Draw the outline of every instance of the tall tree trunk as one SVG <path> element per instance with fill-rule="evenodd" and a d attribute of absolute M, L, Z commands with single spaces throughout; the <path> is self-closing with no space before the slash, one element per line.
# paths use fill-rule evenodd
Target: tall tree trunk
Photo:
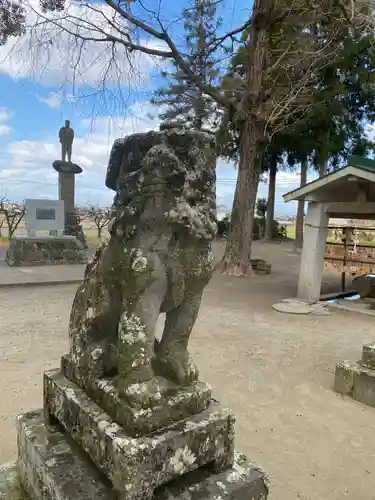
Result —
<path fill-rule="evenodd" d="M 269 168 L 269 178 L 268 195 L 267 202 L 266 225 L 265 234 L 266 240 L 271 241 L 273 237 L 273 226 L 275 203 L 275 192 L 276 182 L 277 166 L 277 162 L 276 158 L 271 158 Z"/>
<path fill-rule="evenodd" d="M 327 163 L 323 161 L 322 161 L 319 166 L 319 176 L 320 178 L 325 176 L 327 172 Z"/>
<path fill-rule="evenodd" d="M 329 130 L 325 133 L 324 142 L 323 153 L 321 156 L 319 164 L 319 176 L 320 178 L 325 176 L 328 172 L 328 161 L 329 153 L 328 153 L 330 137 L 330 130 L 328 129 Z"/>
<path fill-rule="evenodd" d="M 302 249 L 303 245 L 304 216 L 304 209 L 305 205 L 304 201 L 299 200 L 298 203 L 296 222 L 295 247 L 296 251 Z M 300 187 L 306 186 L 307 181 L 307 175 L 308 165 L 307 158 L 303 158 L 301 162 L 301 166 Z"/>
<path fill-rule="evenodd" d="M 240 131 L 240 155 L 239 168 L 233 204 L 231 223 L 231 228 L 221 266 L 223 273 L 239 276 L 251 274 L 251 246 L 256 198 L 261 168 L 261 163 L 267 144 L 267 140 L 265 136 L 265 126 L 266 122 L 264 104 L 265 100 L 263 80 L 267 70 L 270 29 L 272 15 L 273 0 L 254 0 L 247 44 L 247 53 L 245 87 L 241 101 L 236 105 L 235 109 Z"/>
<path fill-rule="evenodd" d="M 204 14 L 204 0 L 195 0 L 195 5 L 199 12 L 200 18 L 200 22 L 198 28 L 198 34 L 197 47 L 199 55 L 198 60 L 198 68 L 199 74 L 203 82 L 207 82 L 207 67 L 203 55 L 205 51 L 205 44 L 206 42 L 205 37 Z M 203 120 L 205 111 L 206 103 L 203 93 L 200 89 L 195 90 L 198 94 L 198 95 L 194 103 L 194 111 L 195 115 L 194 120 L 194 126 L 197 130 L 201 130 L 203 125 Z"/>
<path fill-rule="evenodd" d="M 254 124 L 249 119 L 245 124 L 244 130 L 241 135 L 240 158 L 239 168 L 233 204 L 231 219 L 231 227 L 223 259 L 221 263 L 221 268 L 223 272 L 236 276 L 248 275 L 251 274 L 251 247 L 254 218 L 254 213 L 260 173 L 261 162 L 260 160 L 263 154 L 261 147 L 255 136 Z M 248 133 L 244 132 L 248 129 Z"/>

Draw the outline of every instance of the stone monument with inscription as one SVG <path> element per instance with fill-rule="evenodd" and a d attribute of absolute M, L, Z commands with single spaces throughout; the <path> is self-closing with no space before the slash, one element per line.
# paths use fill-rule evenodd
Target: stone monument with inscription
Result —
<path fill-rule="evenodd" d="M 72 236 L 64 235 L 65 225 L 65 217 L 64 202 L 61 200 L 25 199 L 25 222 L 27 235 L 13 237 L 8 248 L 6 258 L 7 264 L 11 266 L 31 266 L 65 264 L 83 264 L 87 263 L 86 251 L 81 242 Z M 55 236 L 48 235 L 48 232 L 53 232 Z"/>
<path fill-rule="evenodd" d="M 234 449 L 234 414 L 213 400 L 210 387 L 199 379 L 198 370 L 188 349 L 189 339 L 199 311 L 202 293 L 214 270 L 211 241 L 216 232 L 215 209 L 215 144 L 212 136 L 202 132 L 164 127 L 161 131 L 136 134 L 115 142 L 110 157 L 105 185 L 116 191 L 113 209 L 114 217 L 109 226 L 110 240 L 99 246 L 73 301 L 69 324 L 70 350 L 61 360 L 61 368 L 44 374 L 44 410 L 29 412 L 18 417 L 18 465 L 3 475 L 3 490 L 13 484 L 13 491 L 24 492 L 32 499 L 97 500 L 266 500 L 269 488 L 265 474 Z M 165 312 L 165 325 L 160 340 L 154 334 L 159 314 Z"/>
<path fill-rule="evenodd" d="M 53 167 L 58 173 L 58 189 L 59 199 L 64 201 L 65 207 L 65 234 L 73 236 L 80 240 L 85 247 L 87 246 L 84 234 L 75 209 L 75 175 L 82 173 L 82 168 L 71 161 L 74 136 L 74 131 L 70 126 L 70 120 L 65 120 L 65 126 L 60 128 L 59 134 L 59 138 L 61 146 L 61 160 L 54 160 Z"/>

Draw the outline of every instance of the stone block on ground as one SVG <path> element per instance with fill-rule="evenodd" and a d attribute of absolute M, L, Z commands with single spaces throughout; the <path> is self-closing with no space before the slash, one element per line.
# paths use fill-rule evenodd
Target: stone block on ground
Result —
<path fill-rule="evenodd" d="M 50 265 L 77 264 L 83 264 L 87 263 L 87 258 L 85 250 L 82 244 L 75 238 L 71 236 L 63 236 L 59 237 L 53 236 L 34 237 L 20 236 L 12 238 L 9 246 L 5 260 L 9 266 L 27 266 Z"/>
<path fill-rule="evenodd" d="M 96 470 L 83 452 L 57 427 L 45 424 L 42 410 L 22 414 L 18 419 L 18 466 L 9 466 L 0 470 L 0 500 L 33 500 L 37 499 L 50 500 L 115 500 L 119 498 L 109 482 Z M 199 469 L 188 474 L 157 489 L 154 493 L 152 500 L 266 500 L 268 493 L 268 481 L 263 471 L 253 466 L 244 455 L 236 453 L 233 465 L 224 471 L 216 473 L 208 468 Z M 24 487 L 20 487 L 20 479 Z"/>
<path fill-rule="evenodd" d="M 368 274 L 366 275 L 359 276 L 353 279 L 352 284 L 357 292 L 361 298 L 375 298 L 375 275 L 370 275 Z"/>
<path fill-rule="evenodd" d="M 369 368 L 366 364 L 374 362 L 368 354 L 369 352 L 368 346 L 364 346 L 363 357 L 361 361 L 354 362 L 344 361 L 337 364 L 335 374 L 335 380 L 334 387 L 335 391 L 344 395 L 351 397 L 357 401 L 372 407 L 375 407 L 375 369 Z"/>
<path fill-rule="evenodd" d="M 272 265 L 270 264 L 263 259 L 251 259 L 251 263 L 253 271 L 257 274 L 263 275 L 268 274 L 270 274 Z"/>

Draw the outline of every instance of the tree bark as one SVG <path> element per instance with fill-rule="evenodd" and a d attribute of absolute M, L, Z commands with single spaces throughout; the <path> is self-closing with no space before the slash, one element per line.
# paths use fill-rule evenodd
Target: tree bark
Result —
<path fill-rule="evenodd" d="M 325 160 L 321 162 L 319 166 L 319 176 L 320 178 L 325 176 L 327 174 L 328 170 L 327 166 L 328 160 Z"/>
<path fill-rule="evenodd" d="M 221 269 L 224 273 L 236 276 L 251 274 L 251 244 L 254 219 L 254 213 L 262 160 L 267 144 L 265 127 L 266 123 L 264 101 L 265 103 L 263 80 L 267 72 L 270 26 L 272 19 L 272 12 L 273 0 L 254 0 L 252 15 L 247 44 L 247 53 L 245 87 L 241 100 L 235 107 L 235 118 L 238 122 L 240 135 L 239 168 L 232 210 L 231 228 L 221 265 Z"/>
<path fill-rule="evenodd" d="M 296 222 L 295 247 L 296 250 L 301 250 L 303 246 L 304 219 L 304 211 L 305 205 L 304 201 L 299 200 L 298 203 Z M 308 165 L 307 158 L 301 159 L 301 168 L 300 187 L 306 186 L 307 181 L 307 175 Z"/>
<path fill-rule="evenodd" d="M 251 257 L 251 247 L 254 218 L 254 213 L 260 173 L 260 159 L 263 152 L 256 138 L 255 125 L 248 120 L 244 127 L 249 133 L 242 132 L 241 137 L 241 150 L 239 168 L 233 204 L 231 219 L 231 227 L 227 242 L 224 256 L 221 263 L 221 269 L 224 273 L 236 276 L 250 275 L 252 270 L 250 261 Z"/>
<path fill-rule="evenodd" d="M 329 149 L 330 135 L 330 130 L 328 129 L 324 137 L 324 144 L 323 153 L 321 156 L 319 166 L 319 178 L 324 177 L 328 172 L 328 159 L 329 155 L 328 151 Z"/>
<path fill-rule="evenodd" d="M 272 158 L 269 165 L 269 180 L 268 193 L 267 204 L 266 223 L 265 236 L 267 241 L 271 241 L 273 237 L 273 226 L 275 203 L 275 193 L 276 183 L 277 167 L 277 163 L 276 159 Z"/>

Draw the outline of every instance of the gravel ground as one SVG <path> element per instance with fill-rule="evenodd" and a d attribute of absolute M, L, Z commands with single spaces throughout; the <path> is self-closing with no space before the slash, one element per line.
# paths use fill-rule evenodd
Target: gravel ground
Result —
<path fill-rule="evenodd" d="M 256 256 L 268 258 L 274 267 L 271 276 L 257 276 L 247 279 L 237 279 L 215 275 L 205 293 L 203 303 L 192 341 L 192 351 L 201 370 L 201 378 L 213 386 L 215 397 L 237 414 L 237 447 L 268 472 L 271 480 L 271 500 L 309 500 L 374 499 L 375 449 L 374 430 L 375 410 L 335 394 L 332 389 L 334 369 L 337 360 L 359 358 L 362 343 L 372 340 L 373 319 L 364 315 L 334 312 L 331 316 L 292 316 L 279 314 L 271 309 L 272 303 L 294 294 L 298 267 L 298 257 L 290 252 L 288 245 L 272 245 L 256 244 Z M 58 366 L 60 355 L 67 350 L 67 328 L 71 303 L 76 287 L 66 285 L 55 287 L 1 290 L 0 335 L 0 375 L 1 403 L 0 463 L 15 459 L 16 442 L 14 419 L 17 413 L 42 406 L 42 374 L 45 369 Z M 326 290 L 337 285 L 338 276 L 326 275 Z"/>

